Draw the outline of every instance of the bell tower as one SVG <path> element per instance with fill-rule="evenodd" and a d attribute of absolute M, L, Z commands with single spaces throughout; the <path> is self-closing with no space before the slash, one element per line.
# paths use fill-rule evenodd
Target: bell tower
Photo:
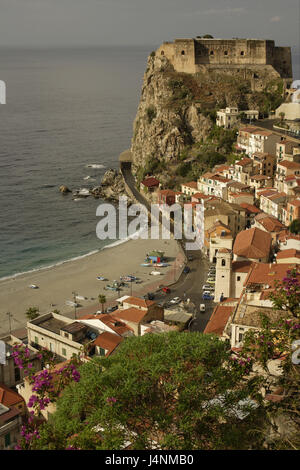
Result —
<path fill-rule="evenodd" d="M 215 294 L 215 302 L 220 302 L 220 299 L 230 297 L 231 289 L 231 284 L 232 262 L 232 255 L 231 251 L 225 248 L 221 248 L 218 252 L 216 256 L 216 271 Z"/>

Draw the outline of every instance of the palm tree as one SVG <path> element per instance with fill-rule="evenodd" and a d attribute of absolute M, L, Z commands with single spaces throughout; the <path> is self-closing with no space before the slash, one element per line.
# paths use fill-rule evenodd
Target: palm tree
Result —
<path fill-rule="evenodd" d="M 103 306 L 105 305 L 106 301 L 106 296 L 101 294 L 99 294 L 98 297 L 99 305 L 100 303 L 102 307 L 101 309 L 102 314 L 103 312 Z"/>
<path fill-rule="evenodd" d="M 281 120 L 281 124 L 283 122 L 285 115 L 285 113 L 284 112 L 280 112 L 279 115 Z"/>
<path fill-rule="evenodd" d="M 39 308 L 35 307 L 29 307 L 25 313 L 26 316 L 30 321 L 33 320 L 39 316 Z"/>

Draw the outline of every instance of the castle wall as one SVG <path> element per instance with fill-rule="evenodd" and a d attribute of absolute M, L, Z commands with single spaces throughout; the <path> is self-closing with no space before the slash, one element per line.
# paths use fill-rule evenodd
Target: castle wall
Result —
<path fill-rule="evenodd" d="M 253 90 L 260 90 L 264 87 L 265 81 L 271 78 L 292 78 L 292 72 L 291 49 L 288 47 L 275 47 L 274 41 L 270 40 L 244 39 L 202 39 L 177 39 L 173 42 L 164 43 L 156 52 L 157 55 L 165 55 L 173 65 L 176 71 L 193 74 L 199 72 L 216 72 L 233 74 L 242 78 L 249 79 Z"/>

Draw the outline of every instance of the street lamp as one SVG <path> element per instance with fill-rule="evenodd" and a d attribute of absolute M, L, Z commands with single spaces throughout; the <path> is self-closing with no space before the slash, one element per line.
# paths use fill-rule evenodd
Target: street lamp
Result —
<path fill-rule="evenodd" d="M 11 318 L 12 316 L 10 312 L 8 312 L 6 313 L 9 319 L 9 332 L 11 335 Z"/>
<path fill-rule="evenodd" d="M 71 293 L 73 294 L 74 302 L 74 306 L 75 320 L 76 318 L 76 297 L 78 294 L 74 291 Z"/>

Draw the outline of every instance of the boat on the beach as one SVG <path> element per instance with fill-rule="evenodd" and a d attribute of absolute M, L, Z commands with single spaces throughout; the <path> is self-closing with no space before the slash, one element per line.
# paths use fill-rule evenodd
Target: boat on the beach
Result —
<path fill-rule="evenodd" d="M 153 271 L 152 270 L 151 275 L 159 275 L 162 274 L 158 271 Z"/>
<path fill-rule="evenodd" d="M 29 287 L 33 289 L 38 289 L 38 286 L 34 284 L 29 285 Z"/>
<path fill-rule="evenodd" d="M 141 266 L 146 267 L 154 266 L 150 263 L 142 263 Z"/>
<path fill-rule="evenodd" d="M 80 305 L 75 302 L 68 300 L 66 301 L 66 305 L 74 307 L 78 307 Z"/>
<path fill-rule="evenodd" d="M 103 281 L 107 281 L 108 279 L 102 276 L 97 276 L 97 280 Z"/>
<path fill-rule="evenodd" d="M 167 263 L 158 263 L 153 266 L 158 267 L 166 267 L 170 265 Z"/>

